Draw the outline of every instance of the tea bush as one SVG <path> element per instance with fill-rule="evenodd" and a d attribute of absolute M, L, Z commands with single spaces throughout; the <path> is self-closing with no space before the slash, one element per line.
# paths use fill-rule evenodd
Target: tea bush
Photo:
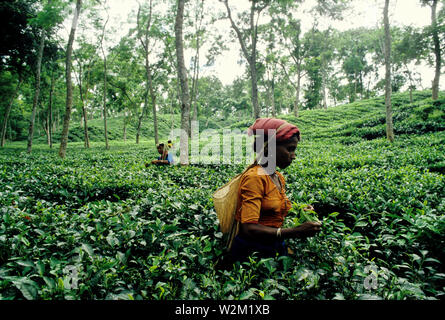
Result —
<path fill-rule="evenodd" d="M 373 110 L 382 102 L 377 99 L 368 106 L 362 102 L 335 110 L 307 112 L 297 121 L 313 128 L 297 148 L 297 160 L 283 172 L 286 179 L 286 191 L 290 199 L 298 204 L 312 204 L 323 224 L 322 232 L 315 237 L 304 240 L 287 240 L 294 254 L 284 257 L 261 259 L 254 256 L 247 262 L 222 269 L 217 263 L 223 253 L 225 236 L 219 231 L 218 221 L 212 205 L 211 194 L 219 187 L 244 169 L 242 165 L 200 165 L 160 167 L 143 165 L 156 156 L 154 148 L 146 142 L 138 146 L 128 143 L 112 142 L 110 151 L 105 151 L 102 145 L 96 144 L 86 151 L 81 144 L 70 144 L 68 156 L 64 161 L 44 145 L 36 145 L 31 155 L 26 154 L 24 144 L 14 144 L 0 151 L 0 299 L 237 299 L 443 299 L 445 294 L 445 178 L 443 174 L 445 159 L 445 136 L 442 130 L 422 131 L 398 136 L 392 145 L 380 136 L 368 141 L 362 131 L 348 131 L 346 118 L 361 118 L 348 127 L 375 130 L 383 124 Z M 400 99 L 400 111 L 407 105 L 403 95 Z M 294 219 L 291 212 L 285 223 L 289 227 Z M 320 126 L 315 127 L 316 119 L 324 119 Z M 366 108 L 368 117 L 363 117 Z"/>

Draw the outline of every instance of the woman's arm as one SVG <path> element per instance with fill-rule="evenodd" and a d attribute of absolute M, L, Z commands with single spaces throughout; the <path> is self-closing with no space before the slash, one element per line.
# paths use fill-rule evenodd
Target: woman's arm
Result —
<path fill-rule="evenodd" d="M 277 235 L 277 228 L 265 226 L 259 224 L 245 223 L 240 225 L 241 233 L 247 236 L 252 239 L 261 241 L 268 242 L 280 239 Z M 304 238 L 311 237 L 317 234 L 321 229 L 321 223 L 315 222 L 306 222 L 294 228 L 289 228 L 281 229 L 281 239 L 285 239 L 292 238 Z"/>
<path fill-rule="evenodd" d="M 264 176 L 247 175 L 242 178 L 240 185 L 241 203 L 241 217 L 240 234 L 244 235 L 249 238 L 255 241 L 269 242 L 278 240 L 277 233 L 278 228 L 265 226 L 258 223 L 260 217 L 261 203 L 264 193 Z M 300 225 L 298 227 L 292 228 L 281 229 L 281 239 L 292 238 L 304 238 L 313 236 L 320 231 L 321 224 L 319 223 L 308 222 Z M 281 183 L 284 187 L 284 178 Z M 313 209 L 310 205 L 307 210 Z"/>
<path fill-rule="evenodd" d="M 167 164 L 168 166 L 169 162 L 168 160 L 154 160 L 150 163 L 155 164 Z"/>

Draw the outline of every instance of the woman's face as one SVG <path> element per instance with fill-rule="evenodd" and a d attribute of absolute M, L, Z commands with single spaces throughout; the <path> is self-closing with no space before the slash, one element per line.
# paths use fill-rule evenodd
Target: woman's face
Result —
<path fill-rule="evenodd" d="M 279 168 L 283 169 L 286 168 L 291 165 L 292 161 L 296 158 L 295 152 L 297 147 L 298 141 L 296 137 L 293 138 L 285 142 L 277 144 L 276 149 L 276 164 Z"/>

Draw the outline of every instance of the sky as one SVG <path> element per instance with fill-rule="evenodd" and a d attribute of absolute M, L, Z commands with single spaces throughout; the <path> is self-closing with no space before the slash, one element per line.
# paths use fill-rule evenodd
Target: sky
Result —
<path fill-rule="evenodd" d="M 324 17 L 318 21 L 320 28 L 326 28 L 330 26 L 341 31 L 362 26 L 367 27 L 373 27 L 382 25 L 383 9 L 384 0 L 352 0 L 353 6 L 353 10 L 347 13 L 343 21 L 333 21 Z M 419 27 L 431 24 L 430 11 L 429 7 L 421 7 L 418 0 L 391 0 L 390 7 L 390 23 L 393 25 L 411 25 Z M 202 68 L 202 75 L 216 75 L 225 85 L 232 83 L 234 79 L 240 76 L 244 73 L 245 67 L 239 65 L 238 61 L 242 59 L 238 41 L 229 45 L 230 50 L 223 53 L 216 61 L 214 66 L 210 68 Z M 132 10 L 136 11 L 138 4 L 138 0 L 107 0 L 110 10 L 110 16 L 112 23 L 117 29 L 115 36 L 118 39 L 126 34 L 130 26 L 126 22 Z M 313 19 L 307 12 L 313 5 L 315 0 L 306 0 L 303 5 L 299 10 L 302 23 L 303 31 L 308 30 L 312 25 Z M 430 85 L 433 77 L 433 72 L 431 67 L 423 67 L 422 70 L 423 85 L 427 87 Z M 229 4 L 241 9 L 249 6 L 249 0 L 229 0 Z M 228 34 L 230 26 L 228 21 L 223 21 L 218 25 L 222 32 Z M 191 52 L 185 51 L 185 58 L 187 62 L 191 57 Z M 212 1 L 214 5 L 222 6 L 218 0 L 204 0 L 207 1 Z"/>

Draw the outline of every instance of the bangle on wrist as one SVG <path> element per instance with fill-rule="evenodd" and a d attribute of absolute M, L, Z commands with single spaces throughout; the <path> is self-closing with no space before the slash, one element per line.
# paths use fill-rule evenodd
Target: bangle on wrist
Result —
<path fill-rule="evenodd" d="M 281 228 L 278 228 L 276 234 L 276 235 L 278 239 L 281 239 L 281 235 L 282 237 L 281 232 Z"/>

